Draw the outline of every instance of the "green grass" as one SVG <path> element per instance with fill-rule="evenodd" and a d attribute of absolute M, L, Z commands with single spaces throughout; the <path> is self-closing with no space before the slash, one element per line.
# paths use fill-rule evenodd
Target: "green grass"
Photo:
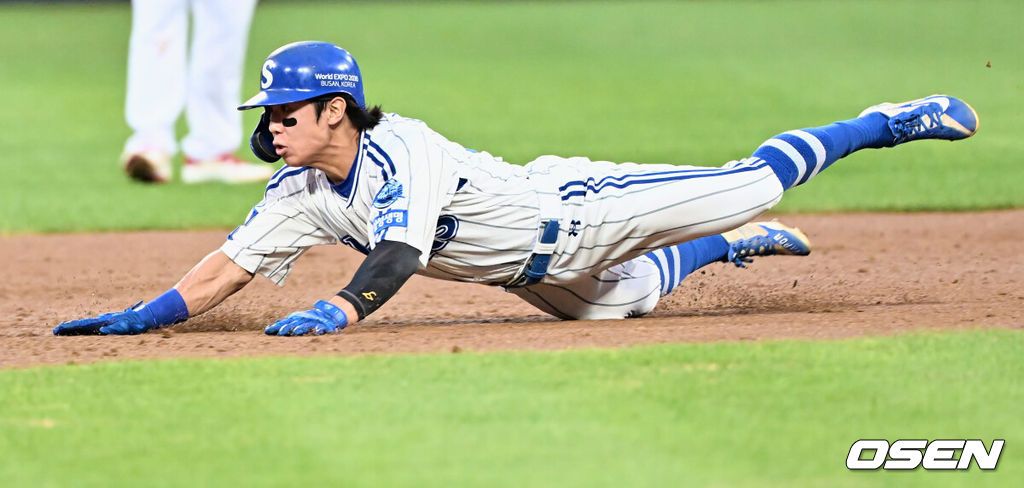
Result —
<path fill-rule="evenodd" d="M 1008 486 L 1024 477 L 1024 422 L 1021 418 L 1024 335 L 1010 331 L 972 331 L 825 342 L 796 341 L 668 345 L 609 350 L 516 353 L 120 362 L 0 371 L 0 486 L 558 486 Z M 858 438 L 971 438 L 1007 440 L 997 472 L 848 472 L 844 467 L 848 448 Z"/>
<path fill-rule="evenodd" d="M 977 138 L 957 144 L 921 143 L 891 151 L 870 151 L 857 155 L 787 196 L 778 210 L 797 211 L 1002 208 L 1023 205 L 1019 108 L 1024 105 L 1021 20 L 1024 3 L 1014 0 L 817 2 L 816 1 L 638 2 L 352 3 L 268 2 L 258 7 L 251 35 L 244 94 L 254 92 L 261 60 L 275 47 L 299 39 L 324 39 L 344 45 L 356 54 L 364 71 L 369 102 L 424 120 L 453 140 L 523 163 L 541 154 L 581 155 L 608 160 L 713 165 L 748 155 L 762 140 L 786 129 L 817 125 L 852 116 L 868 105 L 946 91 L 971 101 L 984 119 Z M 0 81 L 5 93 L 3 177 L 0 181 L 0 233 L 235 226 L 261 195 L 260 185 L 228 187 L 218 185 L 146 187 L 128 182 L 115 163 L 128 130 L 123 120 L 125 65 L 130 15 L 127 3 L 90 5 L 2 5 L 4 58 Z M 246 114 L 247 127 L 255 123 L 255 114 Z"/>
<path fill-rule="evenodd" d="M 1024 478 L 1024 424 L 1020 417 L 1023 338 L 1019 332 L 979 331 L 832 342 L 782 342 L 678 345 L 570 352 L 124 362 L 0 371 L 0 486 L 953 486 L 1011 486 Z M 975 105 L 984 121 L 978 137 L 956 144 L 932 142 L 858 154 L 786 196 L 778 211 L 977 209 L 1023 206 L 1020 123 L 1024 3 L 1015 0 L 818 2 L 781 0 L 716 2 L 500 2 L 486 3 L 264 2 L 256 13 L 246 65 L 246 96 L 254 90 L 262 58 L 279 45 L 302 39 L 330 40 L 353 50 L 363 67 L 369 102 L 425 121 L 451 139 L 522 164 L 541 154 L 580 155 L 606 160 L 712 165 L 748 155 L 761 141 L 781 131 L 854 116 L 866 105 L 947 91 Z M 128 134 L 122 115 L 130 13 L 127 3 L 91 5 L 0 4 L 0 86 L 7 97 L 0 129 L 4 152 L 0 182 L 0 233 L 235 226 L 262 194 L 261 185 L 144 186 L 131 183 L 117 170 L 116 159 Z M 848 448 L 857 438 L 1006 438 L 998 472 L 848 472 L 843 465 Z"/>

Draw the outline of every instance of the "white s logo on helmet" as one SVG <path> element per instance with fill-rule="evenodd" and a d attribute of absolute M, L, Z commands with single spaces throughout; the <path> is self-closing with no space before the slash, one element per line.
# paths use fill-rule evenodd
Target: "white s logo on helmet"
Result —
<path fill-rule="evenodd" d="M 264 64 L 262 68 L 261 75 L 261 89 L 265 89 L 271 86 L 273 82 L 273 75 L 270 69 L 276 67 L 276 63 L 272 60 L 267 60 Z"/>

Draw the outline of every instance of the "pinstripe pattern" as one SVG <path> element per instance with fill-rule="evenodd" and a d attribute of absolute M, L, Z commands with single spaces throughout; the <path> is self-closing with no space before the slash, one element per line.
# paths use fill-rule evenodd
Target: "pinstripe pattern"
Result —
<path fill-rule="evenodd" d="M 696 203 L 703 199 L 718 196 L 776 179 L 771 173 L 764 173 L 754 180 L 741 183 L 731 187 L 713 191 L 679 201 L 674 201 L 663 206 L 617 219 L 607 219 L 598 224 L 583 224 L 582 229 L 597 227 L 613 224 L 621 224 L 630 222 L 636 219 L 675 209 L 678 207 Z M 627 194 L 621 195 L 610 195 L 600 198 L 594 201 L 627 198 L 635 198 L 649 191 L 663 190 L 674 182 L 668 182 L 657 186 L 636 189 Z M 782 196 L 780 192 L 773 197 L 773 199 Z M 646 236 L 630 236 L 637 238 L 648 237 Z M 616 243 L 621 238 L 615 238 Z M 592 248 L 601 247 L 600 244 Z M 565 228 L 562 232 L 568 232 Z M 733 216 L 729 214 L 726 218 Z M 584 249 L 593 249 L 584 247 Z M 763 205 L 759 204 L 754 207 Z"/>
<path fill-rule="evenodd" d="M 657 268 L 653 262 L 646 258 L 639 258 L 577 281 L 555 285 L 542 283 L 522 288 L 512 289 L 510 291 L 540 309 L 558 317 L 568 319 L 609 319 L 641 316 L 651 311 L 657 303 L 661 295 L 661 281 Z"/>
<path fill-rule="evenodd" d="M 663 242 L 684 241 L 703 236 L 727 231 L 740 225 L 730 222 L 746 222 L 768 208 L 781 197 L 781 192 L 774 197 L 744 210 L 732 214 L 670 228 L 654 234 L 623 237 L 620 242 L 591 246 L 582 246 L 573 249 L 557 251 L 556 253 L 565 255 L 570 259 L 558 261 L 567 263 L 565 267 L 549 268 L 548 276 L 563 281 L 571 281 L 586 273 L 619 263 L 626 259 L 669 246 Z M 604 250 L 603 254 L 610 254 L 614 256 L 593 261 L 574 260 L 576 251 L 597 251 Z M 686 232 L 693 229 L 709 226 L 715 230 L 704 232 Z M 620 254 L 607 251 L 617 246 L 630 249 Z M 670 236 L 679 234 L 691 235 L 692 237 L 677 240 Z M 644 240 L 654 242 L 654 244 L 643 244 Z M 632 243 L 628 241 L 642 241 Z"/>
<path fill-rule="evenodd" d="M 334 186 L 320 170 L 296 167 L 275 173 L 252 217 L 236 230 L 222 248 L 241 267 L 283 284 L 295 260 L 310 246 L 343 242 L 365 253 L 377 244 L 375 236 L 406 243 L 422 251 L 420 274 L 445 279 L 500 285 L 518 275 L 532 253 L 540 224 L 539 197 L 561 202 L 560 233 L 547 278 L 540 284 L 509 290 L 541 309 L 564 318 L 609 318 L 641 315 L 653 309 L 665 283 L 681 276 L 679 251 L 668 249 L 649 258 L 640 256 L 650 250 L 732 228 L 774 204 L 783 192 L 778 180 L 763 161 L 751 159 L 716 168 L 611 163 L 545 155 L 524 166 L 511 165 L 485 152 L 472 152 L 434 132 L 421 122 L 388 113 L 377 127 L 360 135 L 359 150 L 347 179 Z M 388 180 L 391 189 L 401 186 L 400 196 L 381 200 L 383 208 L 374 208 L 375 197 Z M 381 214 L 404 211 L 408 218 L 400 224 L 381 228 Z M 443 215 L 458 233 L 441 233 L 435 228 Z M 810 150 L 817 150 L 799 133 L 789 135 Z M 431 254 L 439 234 L 448 239 Z M 535 182 L 545 182 L 539 194 Z"/>

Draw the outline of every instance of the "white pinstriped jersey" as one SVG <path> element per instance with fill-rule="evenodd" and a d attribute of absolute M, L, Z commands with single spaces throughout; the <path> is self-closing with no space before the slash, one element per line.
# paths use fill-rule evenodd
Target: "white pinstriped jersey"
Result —
<path fill-rule="evenodd" d="M 263 200 L 253 208 L 245 223 L 233 232 L 221 249 L 246 270 L 261 273 L 281 285 L 296 258 L 309 246 L 342 242 L 365 254 L 383 239 L 406 243 L 421 252 L 419 273 L 437 278 L 486 283 L 503 283 L 514 277 L 531 253 L 539 221 L 536 196 L 526 183 L 527 171 L 484 152 L 474 152 L 444 138 L 419 121 L 388 113 L 375 128 L 360 134 L 359 151 L 348 177 L 341 184 L 332 185 L 323 172 L 315 169 L 285 167 L 271 178 Z"/>
<path fill-rule="evenodd" d="M 561 225 L 546 277 L 538 284 L 508 290 L 547 313 L 566 318 L 617 318 L 648 313 L 658 301 L 662 286 L 657 268 L 643 253 L 736 228 L 777 203 L 784 189 L 772 170 L 760 159 L 733 161 L 720 168 L 605 162 L 545 155 L 524 166 L 511 165 L 485 152 L 474 152 L 444 138 L 419 121 L 388 113 L 374 129 L 360 133 L 359 151 L 347 179 L 333 186 L 321 170 L 285 167 L 271 178 L 263 200 L 253 208 L 244 224 L 231 233 L 220 250 L 247 271 L 265 275 L 279 285 L 285 280 L 295 259 L 313 245 L 342 242 L 366 254 L 382 240 L 403 242 L 421 251 L 419 274 L 444 279 L 503 285 L 520 275 L 536 244 L 542 211 L 559 219 Z"/>

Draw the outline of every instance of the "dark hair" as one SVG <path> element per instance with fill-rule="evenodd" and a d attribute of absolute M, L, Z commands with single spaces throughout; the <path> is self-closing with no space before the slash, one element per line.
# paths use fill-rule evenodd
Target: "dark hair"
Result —
<path fill-rule="evenodd" d="M 383 115 L 381 107 L 378 105 L 371 107 L 368 111 L 357 104 L 352 96 L 347 93 L 341 92 L 322 95 L 312 99 L 315 108 L 316 118 L 318 122 L 320 117 L 328 102 L 336 97 L 342 97 L 346 102 L 346 114 L 352 122 L 355 127 L 360 131 L 374 128 L 380 121 Z"/>

